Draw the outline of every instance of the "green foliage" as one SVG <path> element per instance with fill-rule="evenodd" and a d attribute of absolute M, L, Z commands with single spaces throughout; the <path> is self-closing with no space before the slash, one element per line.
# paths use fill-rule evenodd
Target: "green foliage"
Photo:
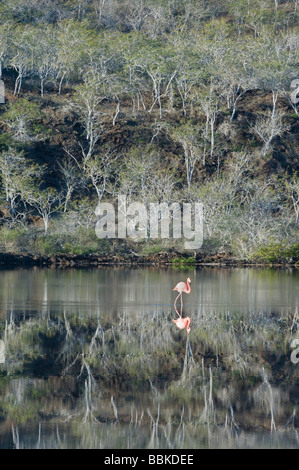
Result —
<path fill-rule="evenodd" d="M 67 233 L 62 234 L 54 233 L 50 234 L 46 237 L 41 235 L 35 240 L 34 248 L 37 252 L 47 256 L 63 254 L 79 255 L 102 254 L 106 253 L 110 251 L 110 245 L 108 240 L 102 240 L 98 239 L 93 228 L 88 229 L 81 227 L 71 235 Z"/>
<path fill-rule="evenodd" d="M 2 252 L 23 252 L 22 247 L 26 247 L 30 249 L 30 241 L 28 245 L 28 229 L 20 227 L 10 228 L 4 225 L 0 230 L 0 248 Z"/>
<path fill-rule="evenodd" d="M 271 263 L 282 263 L 290 261 L 299 262 L 299 243 L 288 245 L 286 241 L 278 242 L 272 239 L 268 245 L 264 245 L 259 247 L 256 252 L 252 255 L 252 259 L 260 262 Z"/>
<path fill-rule="evenodd" d="M 4 252 L 25 253 L 31 253 L 36 255 L 49 256 L 64 254 L 83 255 L 98 254 L 102 255 L 111 252 L 111 243 L 107 240 L 101 240 L 97 237 L 93 228 L 88 229 L 81 226 L 71 234 L 66 231 L 57 233 L 54 228 L 54 233 L 49 233 L 47 237 L 44 236 L 44 232 L 39 228 L 29 227 L 16 227 L 12 229 L 4 226 L 0 229 L 0 250 Z M 52 221 L 52 228 L 56 226 L 56 221 Z"/>
<path fill-rule="evenodd" d="M 2 401 L 0 407 L 1 412 L 2 416 L 9 420 L 13 421 L 14 423 L 24 425 L 26 422 L 37 418 L 38 414 L 39 407 L 37 403 L 30 402 L 25 404 L 18 404 L 13 400 L 9 400 L 5 401 Z"/>
<path fill-rule="evenodd" d="M 12 136 L 7 133 L 1 133 L 0 136 L 0 151 L 3 150 L 8 149 L 6 148 L 12 147 L 15 143 L 14 138 L 13 140 Z"/>
<path fill-rule="evenodd" d="M 8 108 L 1 116 L 1 121 L 7 128 L 8 132 L 16 142 L 24 143 L 32 140 L 38 138 L 40 139 L 43 134 L 49 132 L 41 122 L 43 117 L 43 114 L 38 104 L 25 98 L 22 98 L 10 104 Z"/>
<path fill-rule="evenodd" d="M 289 259 L 293 259 L 293 261 L 298 262 L 299 262 L 299 243 L 296 243 L 286 248 L 285 253 L 286 257 Z"/>
<path fill-rule="evenodd" d="M 183 266 L 188 265 L 192 265 L 196 264 L 196 259 L 193 257 L 182 257 L 178 258 L 174 258 L 172 261 L 173 264 L 177 265 L 181 265 Z"/>
<path fill-rule="evenodd" d="M 146 255 L 153 255 L 163 251 L 165 248 L 160 244 L 148 244 L 142 248 L 141 253 L 141 254 Z"/>

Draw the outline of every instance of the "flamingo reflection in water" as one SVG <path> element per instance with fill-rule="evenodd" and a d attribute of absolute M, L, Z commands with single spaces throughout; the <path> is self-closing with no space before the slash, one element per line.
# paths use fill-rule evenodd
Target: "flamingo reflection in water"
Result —
<path fill-rule="evenodd" d="M 183 318 L 182 315 L 183 309 L 183 305 L 182 294 L 184 293 L 189 294 L 191 291 L 191 281 L 189 277 L 188 276 L 186 284 L 185 282 L 180 282 L 174 287 L 173 291 L 178 291 L 179 293 L 175 300 L 174 305 L 175 310 L 179 318 L 175 320 L 173 319 L 174 322 L 179 329 L 183 329 L 185 328 L 187 329 L 187 333 L 190 333 L 190 325 L 191 321 L 190 317 Z M 181 313 L 179 313 L 176 307 L 176 303 L 179 297 L 181 297 Z"/>

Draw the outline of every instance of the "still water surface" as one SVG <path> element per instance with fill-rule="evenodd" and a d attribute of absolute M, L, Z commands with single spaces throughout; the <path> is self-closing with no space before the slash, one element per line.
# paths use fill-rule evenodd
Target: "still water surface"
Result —
<path fill-rule="evenodd" d="M 299 272 L 295 270 L 210 268 L 181 270 L 141 268 L 131 269 L 102 268 L 85 270 L 63 270 L 41 269 L 0 271 L 0 338 L 4 347 L 4 359 L 0 365 L 0 448 L 138 448 L 299 447 L 299 421 L 296 408 L 299 402 L 299 365 L 290 360 L 291 340 L 299 336 L 297 327 L 299 296 Z M 170 319 L 175 318 L 173 303 L 175 296 L 174 285 L 189 276 L 192 280 L 192 293 L 184 296 L 184 316 L 191 316 L 191 331 L 188 342 L 186 331 L 178 331 Z"/>
<path fill-rule="evenodd" d="M 298 306 L 299 284 L 299 271 L 266 269 L 230 269 L 208 268 L 184 271 L 177 270 L 135 269 L 107 269 L 73 270 L 57 270 L 45 269 L 0 271 L 0 310 L 2 317 L 12 310 L 18 310 L 30 315 L 34 312 L 46 311 L 59 312 L 63 309 L 69 310 L 72 314 L 83 311 L 88 315 L 97 315 L 99 308 L 103 315 L 114 316 L 121 312 L 134 312 L 139 313 L 151 311 L 159 313 L 171 310 L 175 296 L 172 291 L 177 282 L 181 280 L 186 281 L 187 276 L 192 277 L 192 294 L 184 300 L 187 314 L 200 315 L 203 310 L 207 311 L 229 309 L 233 312 L 256 310 L 266 313 L 292 311 Z"/>

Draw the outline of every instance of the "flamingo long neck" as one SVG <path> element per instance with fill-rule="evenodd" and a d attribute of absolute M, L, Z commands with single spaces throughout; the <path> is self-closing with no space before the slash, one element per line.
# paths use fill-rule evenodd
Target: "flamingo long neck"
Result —
<path fill-rule="evenodd" d="M 186 293 L 188 293 L 188 295 L 191 291 L 191 286 L 189 281 L 187 278 L 187 288 Z"/>

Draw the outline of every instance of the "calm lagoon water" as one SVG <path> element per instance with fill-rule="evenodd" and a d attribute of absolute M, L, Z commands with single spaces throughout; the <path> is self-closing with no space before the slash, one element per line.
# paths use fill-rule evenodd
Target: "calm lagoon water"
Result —
<path fill-rule="evenodd" d="M 299 420 L 297 413 L 299 398 L 299 365 L 291 361 L 291 341 L 298 337 L 299 271 L 291 270 L 207 268 L 185 270 L 141 268 L 132 269 L 116 268 L 54 270 L 50 269 L 0 270 L 0 338 L 3 350 L 0 366 L 0 448 L 173 448 L 243 448 L 250 447 L 299 448 Z M 192 292 L 184 297 L 184 316 L 191 316 L 191 334 L 176 329 L 171 319 L 175 318 L 173 286 L 190 276 L 192 283 Z"/>

